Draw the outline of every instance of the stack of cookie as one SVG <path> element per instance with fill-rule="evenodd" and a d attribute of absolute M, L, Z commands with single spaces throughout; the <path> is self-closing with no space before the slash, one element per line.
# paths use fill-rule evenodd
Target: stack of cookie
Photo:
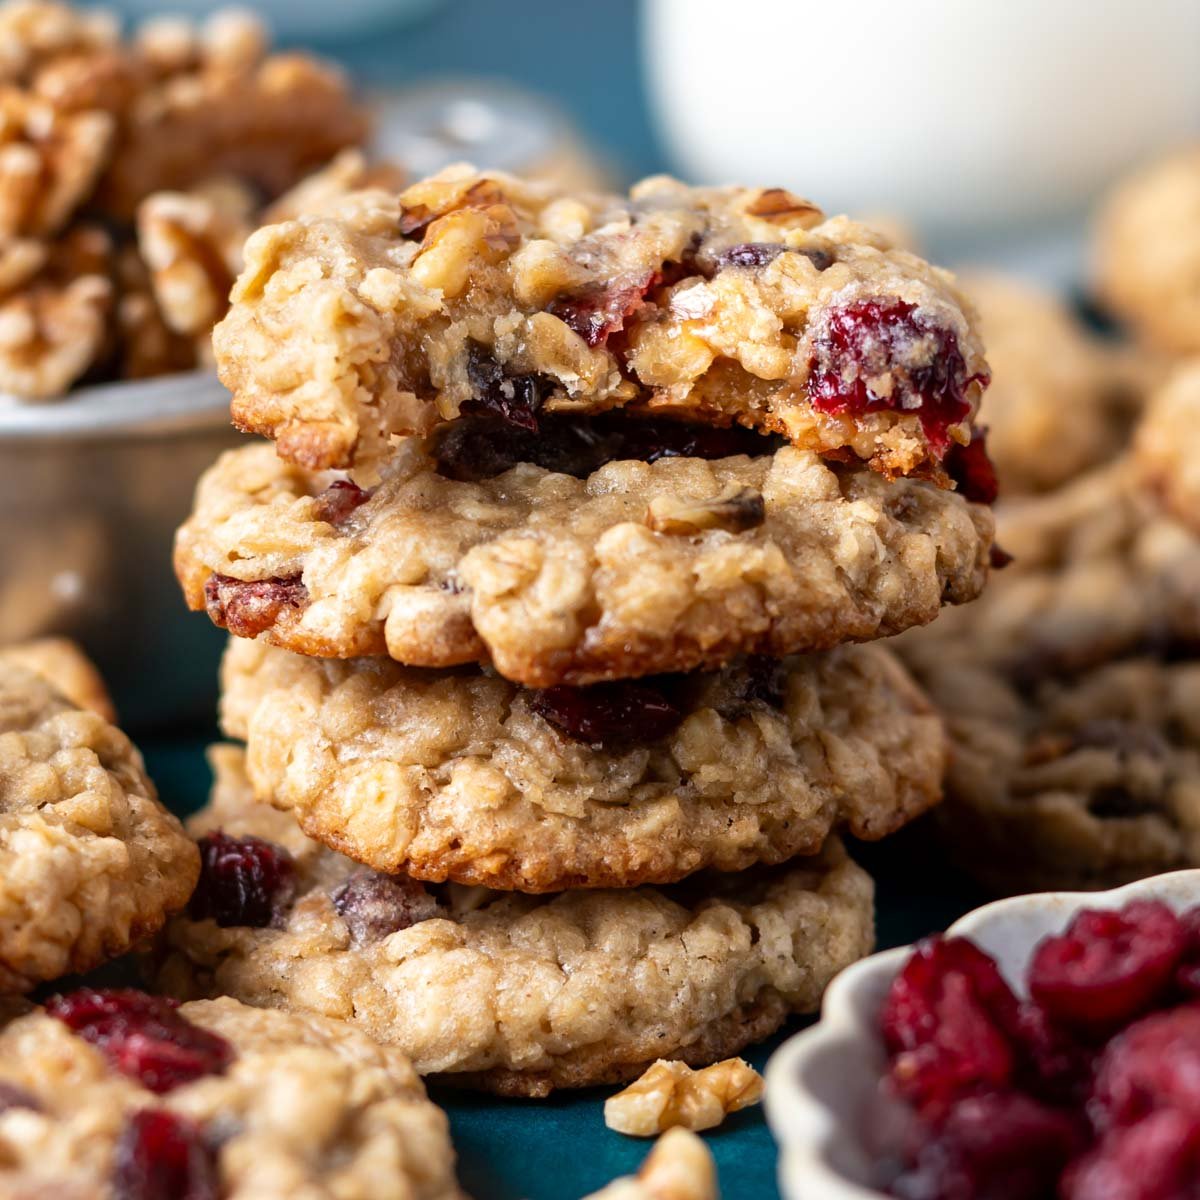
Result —
<path fill-rule="evenodd" d="M 275 439 L 226 454 L 200 483 L 194 514 L 178 533 L 176 567 L 189 603 L 234 633 L 223 669 L 222 726 L 246 748 L 217 748 L 214 802 L 195 822 L 205 869 L 187 917 L 170 924 L 158 978 L 183 997 L 227 993 L 250 1003 L 341 1017 L 404 1049 L 420 1070 L 514 1095 L 629 1078 L 658 1057 L 705 1064 L 771 1032 L 792 1011 L 813 1009 L 828 978 L 872 945 L 872 884 L 836 836 L 884 837 L 938 800 L 944 761 L 942 723 L 889 652 L 861 644 L 927 621 L 982 589 L 991 551 L 991 469 L 972 422 L 988 374 L 969 310 L 947 276 L 860 226 L 779 190 L 698 190 L 658 178 L 621 197 L 578 197 L 463 167 L 395 194 L 377 189 L 254 234 L 215 346 L 238 426 Z"/>

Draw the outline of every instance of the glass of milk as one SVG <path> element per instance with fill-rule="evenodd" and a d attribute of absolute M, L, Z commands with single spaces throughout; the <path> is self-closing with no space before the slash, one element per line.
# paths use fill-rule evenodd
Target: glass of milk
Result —
<path fill-rule="evenodd" d="M 924 232 L 984 233 L 1079 212 L 1108 182 L 1137 162 L 1200 133 L 1200 2 L 1194 0 L 847 0 L 643 0 L 645 68 L 657 117 L 675 168 L 696 182 L 758 182 L 791 187 L 831 211 L 890 212 L 913 220 Z"/>

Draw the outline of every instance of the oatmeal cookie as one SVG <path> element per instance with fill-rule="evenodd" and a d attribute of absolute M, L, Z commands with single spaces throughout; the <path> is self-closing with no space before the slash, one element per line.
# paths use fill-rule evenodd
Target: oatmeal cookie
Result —
<path fill-rule="evenodd" d="M 1137 433 L 1136 453 L 1143 476 L 1174 515 L 1200 533 L 1200 362 L 1193 362 L 1179 368 L 1153 398 Z"/>
<path fill-rule="evenodd" d="M 264 221 L 278 221 L 322 210 L 350 191 L 380 181 L 399 182 L 399 170 L 388 164 L 368 164 L 360 150 L 345 150 L 322 169 L 307 177 L 261 212 L 257 194 L 245 184 L 233 178 L 216 178 L 183 192 L 154 192 L 139 204 L 137 212 L 137 246 L 148 273 L 153 294 L 165 322 L 172 332 L 201 341 L 203 355 L 211 329 L 227 310 L 230 288 L 241 269 L 244 240 Z"/>
<path fill-rule="evenodd" d="M 137 752 L 125 736 L 97 713 L 76 708 L 42 676 L 0 656 L 0 992 L 21 991 L 69 972 L 85 970 L 124 952 L 187 902 L 200 869 L 196 852 L 177 820 L 160 805 Z"/>
<path fill-rule="evenodd" d="M 1141 484 L 1136 467 L 1127 456 L 1054 492 L 998 506 L 996 544 L 1014 557 L 1012 563 L 996 573 L 982 597 L 968 608 L 947 612 L 930 627 L 905 634 L 893 643 L 918 676 L 949 652 L 965 645 L 974 661 L 1003 669 L 1017 678 L 1033 681 L 1095 665 L 1138 650 L 1171 651 L 1200 644 L 1200 540 L 1189 529 L 1161 514 Z"/>
<path fill-rule="evenodd" d="M 258 796 L 292 812 L 308 834 L 379 871 L 529 892 L 673 882 L 706 866 L 727 872 L 817 852 L 834 828 L 873 840 L 887 835 L 937 802 L 944 763 L 944 732 L 927 701 L 891 655 L 875 647 L 850 647 L 804 658 L 739 661 L 711 675 L 655 678 L 641 683 L 528 691 L 488 672 L 431 673 L 380 659 L 332 661 L 301 657 L 260 643 L 232 638 L 223 666 L 223 731 L 248 743 L 247 768 Z"/>
<path fill-rule="evenodd" d="M 39 674 L 76 706 L 93 711 L 110 723 L 116 723 L 116 714 L 105 684 L 97 669 L 77 644 L 66 638 L 48 637 L 0 647 L 0 661 L 12 663 Z"/>
<path fill-rule="evenodd" d="M 985 582 L 992 526 L 990 510 L 921 481 L 888 482 L 874 472 L 831 466 L 811 452 L 786 447 L 769 456 L 612 461 L 581 478 L 526 463 L 488 479 L 448 479 L 427 446 L 411 440 L 387 463 L 382 483 L 370 494 L 332 474 L 313 474 L 280 461 L 267 445 L 227 453 L 200 481 L 194 513 L 176 536 L 176 568 L 189 604 L 239 636 L 258 636 L 288 649 L 328 657 L 386 654 L 408 665 L 441 667 L 490 659 L 504 676 L 530 686 L 585 683 L 721 664 L 741 653 L 787 654 L 869 639 L 933 619 L 942 604 L 973 599 Z"/>
<path fill-rule="evenodd" d="M 214 334 L 218 363 L 240 427 L 274 437 L 283 458 L 310 468 L 368 466 L 389 452 L 391 434 L 426 434 L 437 422 L 481 406 L 520 426 L 535 427 L 541 413 L 595 411 L 627 406 L 783 434 L 799 447 L 868 463 L 890 476 L 921 473 L 946 481 L 942 463 L 955 445 L 966 445 L 988 372 L 970 309 L 948 275 L 844 216 L 828 219 L 810 203 L 779 189 L 694 189 L 662 176 L 639 183 L 628 196 L 573 196 L 546 185 L 456 166 L 397 195 L 380 190 L 361 192 L 326 214 L 266 227 L 251 237 L 229 315 Z"/>
<path fill-rule="evenodd" d="M 1137 407 L 1137 385 L 1123 359 L 1092 337 L 1057 298 L 1017 279 L 983 273 L 961 275 L 959 284 L 975 303 L 993 377 L 978 418 L 987 431 L 987 448 L 997 470 L 1002 496 L 1049 491 L 1115 456 L 1124 447 Z"/>
<path fill-rule="evenodd" d="M 402 1200 L 460 1200 L 446 1117 L 427 1097 L 420 1079 L 401 1052 L 377 1044 L 343 1022 L 250 1008 L 228 998 L 181 1005 L 137 992 L 84 990 L 49 1000 L 46 1007 L 15 1018 L 0 1030 L 0 1193 L 15 1200 L 40 1198 L 161 1197 L 239 1200 L 367 1200 L 384 1195 Z"/>
<path fill-rule="evenodd" d="M 190 996 L 225 992 L 251 1004 L 340 1017 L 408 1054 L 421 1074 L 437 1073 L 461 1084 L 513 1095 L 545 1095 L 553 1089 L 633 1079 L 660 1057 L 706 1066 L 775 1030 L 789 1011 L 812 1011 L 832 974 L 869 951 L 872 941 L 872 883 L 833 839 L 817 858 L 726 876 L 706 875 L 667 889 L 583 890 L 539 897 L 446 885 L 429 889 L 408 877 L 379 875 L 305 838 L 288 814 L 254 803 L 239 750 L 223 746 L 213 753 L 218 779 L 211 807 L 192 820 L 207 868 L 188 915 L 171 923 L 157 965 L 157 979 L 172 993 Z"/>
<path fill-rule="evenodd" d="M 1200 350 L 1200 148 L 1191 148 L 1156 162 L 1120 184 L 1106 202 L 1099 219 L 1094 246 L 1094 281 L 1100 300 L 1150 343 L 1177 354 Z"/>
<path fill-rule="evenodd" d="M 1200 660 L 1135 657 L 1104 663 L 1069 676 L 1047 676 L 1031 684 L 982 665 L 968 656 L 951 656 L 924 673 L 929 688 L 945 714 L 953 743 L 945 800 L 938 817 L 954 859 L 994 889 L 1006 892 L 1047 889 L 1108 887 L 1174 868 L 1200 865 Z"/>

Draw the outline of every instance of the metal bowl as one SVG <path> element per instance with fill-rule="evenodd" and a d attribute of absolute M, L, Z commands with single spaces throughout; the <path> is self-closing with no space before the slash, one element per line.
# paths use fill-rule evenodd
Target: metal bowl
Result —
<path fill-rule="evenodd" d="M 211 372 L 191 372 L 152 380 L 84 388 L 55 403 L 31 404 L 0 396 L 0 624 L 0 643 L 53 633 L 77 638 L 94 656 L 111 687 L 124 724 L 140 729 L 214 717 L 217 661 L 224 638 L 204 620 L 187 613 L 171 570 L 172 533 L 190 509 L 196 479 L 221 451 L 239 440 L 229 423 L 228 395 Z"/>

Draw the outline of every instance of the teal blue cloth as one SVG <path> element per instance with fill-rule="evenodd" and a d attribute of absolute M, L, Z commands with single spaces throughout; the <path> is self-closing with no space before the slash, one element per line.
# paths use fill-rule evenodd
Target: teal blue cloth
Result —
<path fill-rule="evenodd" d="M 463 1186 L 475 1200 L 578 1200 L 617 1176 L 634 1172 L 649 1148 L 649 1142 L 612 1133 L 603 1125 L 603 1100 L 612 1088 L 555 1096 L 545 1101 L 508 1101 L 438 1087 L 435 1094 L 450 1116 Z M 983 899 L 938 859 L 919 829 L 872 847 L 857 847 L 854 852 L 877 878 L 879 945 L 898 945 L 943 927 Z M 724 1200 L 777 1200 L 776 1150 L 759 1108 L 738 1114 L 706 1137 L 716 1158 Z M 142 741 L 148 765 L 165 801 L 183 816 L 202 805 L 210 783 L 201 738 Z M 770 1042 L 746 1055 L 760 1070 L 774 1047 L 804 1022 L 796 1022 Z"/>

